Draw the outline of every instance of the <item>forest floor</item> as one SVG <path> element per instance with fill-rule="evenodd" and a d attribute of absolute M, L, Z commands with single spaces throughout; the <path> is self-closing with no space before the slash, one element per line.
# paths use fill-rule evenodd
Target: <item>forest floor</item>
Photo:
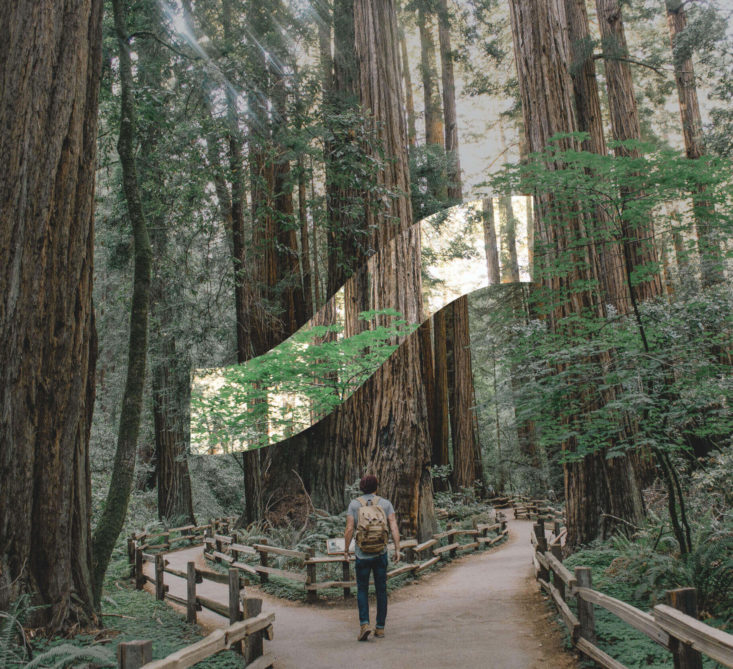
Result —
<path fill-rule="evenodd" d="M 554 614 L 544 602 L 534 578 L 531 560 L 530 521 L 510 520 L 508 541 L 489 551 L 464 555 L 446 568 L 426 575 L 390 594 L 385 638 L 357 642 L 358 621 L 355 598 L 308 605 L 272 597 L 255 586 L 247 586 L 247 595 L 263 598 L 263 613 L 275 612 L 275 638 L 264 647 L 275 656 L 275 669 L 337 668 L 356 665 L 393 669 L 418 666 L 428 669 L 455 666 L 500 669 L 568 669 L 579 667 L 576 657 L 564 649 L 562 631 L 553 620 Z M 167 554 L 171 566 L 185 571 L 187 561 L 194 559 L 200 568 L 207 568 L 200 547 Z M 227 586 L 208 581 L 197 586 L 197 593 L 224 603 L 228 601 Z M 197 618 L 204 628 L 225 627 L 228 620 L 204 610 Z M 171 593 L 185 597 L 185 580 L 166 574 Z"/>

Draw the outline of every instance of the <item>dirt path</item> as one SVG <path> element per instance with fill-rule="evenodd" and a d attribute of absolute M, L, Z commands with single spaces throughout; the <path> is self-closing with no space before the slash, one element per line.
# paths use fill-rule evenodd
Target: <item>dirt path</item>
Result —
<path fill-rule="evenodd" d="M 340 668 L 346 666 L 369 666 L 381 669 L 405 669 L 413 667 L 424 669 L 452 667 L 506 669 L 569 669 L 578 667 L 575 657 L 563 650 L 562 637 L 538 591 L 531 566 L 530 521 L 511 520 L 509 541 L 493 550 L 464 556 L 440 572 L 430 574 L 390 595 L 385 639 L 356 642 L 357 620 L 355 597 L 349 602 L 324 603 L 316 606 L 287 602 L 268 596 L 255 587 L 247 587 L 248 594 L 263 598 L 263 612 L 275 612 L 275 639 L 265 645 L 274 656 L 276 669 Z M 172 567 L 185 570 L 185 562 L 195 558 L 202 567 L 201 547 L 167 555 Z M 196 587 L 199 594 L 224 602 L 228 601 L 226 586 L 207 582 Z M 217 615 L 205 611 L 199 614 L 199 622 L 206 627 L 224 626 L 228 622 Z M 185 596 L 185 581 L 166 574 L 171 593 Z"/>

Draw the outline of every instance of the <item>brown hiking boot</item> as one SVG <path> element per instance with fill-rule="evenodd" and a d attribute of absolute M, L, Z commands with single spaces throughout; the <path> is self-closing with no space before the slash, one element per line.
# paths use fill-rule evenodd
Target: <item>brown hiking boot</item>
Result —
<path fill-rule="evenodd" d="M 361 624 L 360 631 L 358 637 L 358 641 L 366 641 L 371 631 L 370 627 L 366 624 Z"/>
<path fill-rule="evenodd" d="M 382 628 L 375 628 L 374 635 L 375 638 L 384 638 L 385 634 L 384 629 Z"/>

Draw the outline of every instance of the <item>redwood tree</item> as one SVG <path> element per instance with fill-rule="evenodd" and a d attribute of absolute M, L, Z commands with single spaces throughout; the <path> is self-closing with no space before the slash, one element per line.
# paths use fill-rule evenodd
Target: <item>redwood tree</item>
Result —
<path fill-rule="evenodd" d="M 0 101 L 0 252 L 0 502 L 0 609 L 7 609 L 11 601 L 27 591 L 38 606 L 29 624 L 43 627 L 50 633 L 62 632 L 93 621 L 91 562 L 89 433 L 95 392 L 96 336 L 92 306 L 93 212 L 98 93 L 101 69 L 101 0 L 78 2 L 21 2 L 1 2 L 0 79 L 3 83 Z"/>
<path fill-rule="evenodd" d="M 544 150 L 553 135 L 578 131 L 572 102 L 573 90 L 568 65 L 569 51 L 565 36 L 567 18 L 562 0 L 511 0 L 510 7 L 515 56 L 527 144 L 530 152 L 536 153 Z M 597 263 L 588 222 L 577 206 L 567 203 L 562 222 L 551 215 L 555 194 L 543 190 L 535 195 L 535 232 L 543 254 L 535 257 L 546 298 L 552 304 L 546 304 L 548 327 L 556 334 L 576 335 L 574 321 L 580 315 L 603 317 L 603 305 L 593 287 L 598 282 Z M 604 449 L 613 445 L 612 439 L 593 453 L 575 456 L 577 446 L 576 437 L 568 436 L 563 443 L 563 450 L 571 459 L 564 464 L 565 488 L 568 522 L 568 543 L 572 546 L 587 542 L 601 532 L 605 513 L 636 524 L 643 513 L 643 505 L 630 459 L 624 455 L 607 460 Z M 614 400 L 613 388 L 594 388 L 592 381 L 584 382 L 574 396 L 586 412 Z M 566 136 L 558 142 L 561 149 L 578 149 L 577 140 Z M 612 352 L 600 352 L 595 363 L 604 365 L 612 364 Z M 545 166 L 548 171 L 563 169 L 560 163 L 548 159 Z M 555 271 L 558 262 L 567 267 L 563 273 Z M 572 434 L 572 417 L 567 417 L 568 427 Z"/>

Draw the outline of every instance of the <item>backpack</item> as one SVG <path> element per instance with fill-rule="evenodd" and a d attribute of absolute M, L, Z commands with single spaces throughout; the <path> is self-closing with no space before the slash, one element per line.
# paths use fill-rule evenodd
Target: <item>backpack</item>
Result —
<path fill-rule="evenodd" d="M 388 530 L 386 514 L 384 510 L 378 503 L 379 497 L 375 496 L 372 500 L 366 501 L 363 497 L 357 498 L 361 505 L 358 512 L 358 519 L 356 529 L 356 543 L 363 552 L 377 554 L 386 551 L 388 536 Z"/>

